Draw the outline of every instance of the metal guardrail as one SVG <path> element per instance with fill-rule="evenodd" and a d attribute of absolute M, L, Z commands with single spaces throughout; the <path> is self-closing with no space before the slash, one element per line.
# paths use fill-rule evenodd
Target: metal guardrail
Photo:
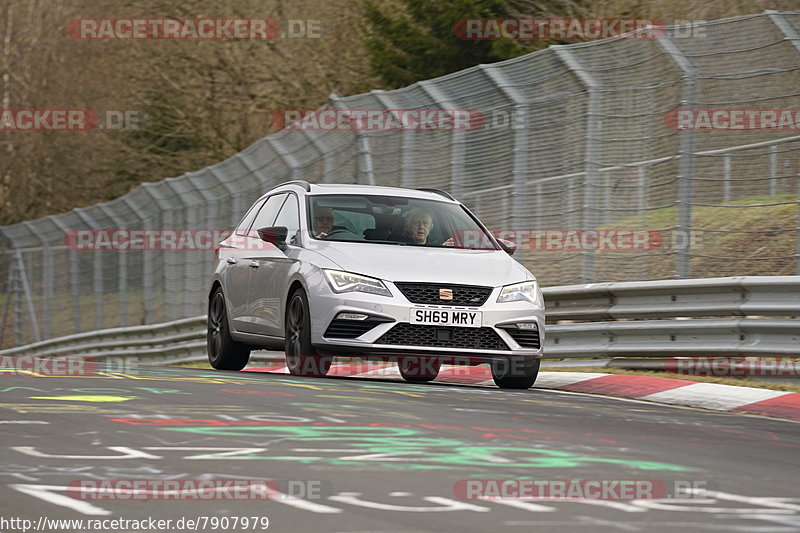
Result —
<path fill-rule="evenodd" d="M 602 283 L 543 288 L 547 308 L 545 358 L 632 356 L 714 355 L 799 355 L 800 348 L 800 276 L 765 276 L 641 282 Z M 111 356 L 141 356 L 153 362 L 203 357 L 205 353 L 206 316 L 199 316 L 156 325 L 106 329 L 57 338 L 0 351 L 0 355 L 44 355 L 84 354 L 100 358 Z"/>
<path fill-rule="evenodd" d="M 206 354 L 206 315 L 154 325 L 115 328 L 94 331 L 56 338 L 0 351 L 0 355 L 61 355 L 74 354 L 89 355 L 96 358 L 133 356 L 145 358 L 155 362 L 200 356 Z"/>

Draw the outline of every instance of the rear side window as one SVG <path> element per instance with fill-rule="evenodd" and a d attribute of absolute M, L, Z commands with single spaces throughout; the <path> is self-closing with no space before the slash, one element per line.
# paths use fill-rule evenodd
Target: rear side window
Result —
<path fill-rule="evenodd" d="M 277 214 L 287 195 L 287 193 L 280 193 L 269 197 L 258 213 L 253 223 L 250 228 L 251 236 L 256 236 L 254 232 L 259 229 L 272 226 Z"/>
<path fill-rule="evenodd" d="M 295 195 L 289 194 L 274 223 L 273 226 L 284 226 L 288 228 L 286 243 L 297 246 L 300 226 L 299 221 L 299 206 L 298 201 Z"/>
<path fill-rule="evenodd" d="M 259 200 L 259 201 L 252 205 L 237 227 L 235 233 L 242 236 L 246 235 L 256 215 L 259 211 L 264 202 L 263 200 Z"/>

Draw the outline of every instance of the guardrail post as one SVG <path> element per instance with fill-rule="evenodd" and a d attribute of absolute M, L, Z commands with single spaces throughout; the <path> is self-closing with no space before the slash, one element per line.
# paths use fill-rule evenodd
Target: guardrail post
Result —
<path fill-rule="evenodd" d="M 597 220 L 596 194 L 593 188 L 599 186 L 600 170 L 600 120 L 602 108 L 602 83 L 586 69 L 581 64 L 572 51 L 562 45 L 557 45 L 551 47 L 559 58 L 587 89 L 588 95 L 585 153 L 584 166 L 585 164 L 583 206 L 583 230 L 596 230 Z M 596 279 L 594 251 L 586 250 L 581 252 L 583 257 L 582 272 L 582 283 L 591 283 Z"/>
<path fill-rule="evenodd" d="M 687 129 L 681 132 L 680 161 L 680 173 L 678 183 L 678 229 L 684 242 L 677 252 L 676 271 L 676 277 L 682 279 L 690 277 L 693 183 L 693 164 L 695 145 L 695 134 L 693 130 Z M 668 56 L 673 60 L 683 73 L 683 85 L 681 99 L 681 107 L 687 109 L 696 102 L 697 68 L 670 36 L 665 35 L 655 40 Z"/>

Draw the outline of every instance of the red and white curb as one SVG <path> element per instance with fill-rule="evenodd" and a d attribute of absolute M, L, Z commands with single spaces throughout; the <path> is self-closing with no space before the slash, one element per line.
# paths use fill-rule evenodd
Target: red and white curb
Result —
<path fill-rule="evenodd" d="M 617 396 L 655 402 L 725 411 L 748 413 L 789 419 L 800 420 L 800 393 L 693 381 L 660 377 L 616 374 L 572 372 L 540 372 L 534 387 L 538 388 Z M 436 380 L 440 382 L 461 383 L 495 387 L 488 366 L 453 366 L 443 365 Z M 327 375 L 333 377 L 363 377 L 402 380 L 397 365 L 369 364 L 365 365 L 333 365 Z M 287 366 L 271 366 L 267 367 L 249 367 L 248 371 L 288 374 Z"/>

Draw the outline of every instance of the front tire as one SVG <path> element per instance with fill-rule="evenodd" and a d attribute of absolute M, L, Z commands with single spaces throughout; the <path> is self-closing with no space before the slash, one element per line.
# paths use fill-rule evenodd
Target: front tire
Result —
<path fill-rule="evenodd" d="M 500 359 L 494 360 L 490 363 L 492 376 L 495 383 L 499 388 L 510 389 L 528 389 L 534 384 L 538 376 L 541 359 L 519 358 Z"/>
<path fill-rule="evenodd" d="M 332 357 L 320 355 L 311 343 L 310 310 L 307 297 L 303 289 L 297 289 L 290 297 L 287 307 L 285 323 L 285 345 L 286 365 L 292 375 L 319 377 L 325 376 L 331 367 Z"/>
<path fill-rule="evenodd" d="M 422 383 L 434 380 L 438 375 L 440 369 L 441 363 L 438 359 L 422 357 L 407 357 L 399 360 L 398 365 L 399 371 L 404 380 L 411 383 Z"/>
<path fill-rule="evenodd" d="M 235 341 L 231 336 L 227 316 L 225 301 L 221 287 L 217 287 L 209 302 L 207 340 L 207 350 L 209 362 L 213 368 L 220 370 L 241 370 L 248 364 L 251 350 L 248 345 Z"/>

